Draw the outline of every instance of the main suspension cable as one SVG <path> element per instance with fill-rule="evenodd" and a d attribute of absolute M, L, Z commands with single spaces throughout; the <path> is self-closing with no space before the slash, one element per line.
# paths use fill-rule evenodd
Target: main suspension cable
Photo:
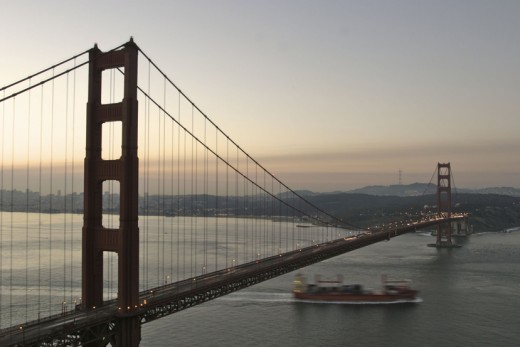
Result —
<path fill-rule="evenodd" d="M 69 58 L 47 68 L 26 77 L 1 88 L 0 87 L 0 91 L 4 91 L 15 86 L 16 85 L 26 81 L 29 81 L 35 77 L 52 70 L 64 64 L 76 59 L 89 52 L 91 50 L 89 49 L 85 51 L 75 55 L 70 58 Z M 0 100 L 0 101 L 4 101 L 2 100 L 4 99 Z M 122 47 L 121 45 L 119 48 Z M 20 92 L 21 93 L 24 91 Z"/>

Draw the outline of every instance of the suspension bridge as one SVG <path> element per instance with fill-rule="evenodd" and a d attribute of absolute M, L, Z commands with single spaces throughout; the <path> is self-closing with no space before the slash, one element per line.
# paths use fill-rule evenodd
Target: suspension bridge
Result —
<path fill-rule="evenodd" d="M 0 153 L 0 346 L 42 345 L 138 346 L 142 324 L 300 268 L 349 251 L 423 228 L 438 228 L 436 247 L 451 246 L 452 225 L 464 225 L 467 215 L 451 213 L 451 168 L 449 163 L 438 163 L 436 213 L 419 215 L 371 229 L 359 228 L 320 208 L 282 182 L 245 151 L 196 105 L 157 65 L 143 50 L 131 41 L 104 53 L 95 47 L 0 89 L 1 134 Z"/>

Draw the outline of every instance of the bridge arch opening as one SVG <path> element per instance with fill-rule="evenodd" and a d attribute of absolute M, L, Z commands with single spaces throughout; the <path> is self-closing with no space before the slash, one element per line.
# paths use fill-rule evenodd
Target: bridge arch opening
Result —
<path fill-rule="evenodd" d="M 103 70 L 101 80 L 102 80 L 101 87 L 101 104 L 108 104 L 119 103 L 123 101 L 124 95 L 124 84 L 125 70 L 123 66 L 119 68 L 115 68 Z"/>
<path fill-rule="evenodd" d="M 122 152 L 122 121 L 112 121 L 110 122 L 103 122 L 101 132 L 102 133 L 101 154 L 101 159 L 106 160 L 116 160 L 121 158 Z"/>
<path fill-rule="evenodd" d="M 120 205 L 120 182 L 117 180 L 107 180 L 103 182 L 102 187 L 103 194 L 102 207 L 102 225 L 104 228 L 115 229 L 119 229 L 120 225 L 119 215 Z"/>

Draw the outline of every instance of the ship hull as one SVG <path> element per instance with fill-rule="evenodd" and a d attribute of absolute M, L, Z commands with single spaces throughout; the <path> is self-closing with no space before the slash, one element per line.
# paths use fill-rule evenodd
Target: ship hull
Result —
<path fill-rule="evenodd" d="M 306 301 L 338 302 L 353 303 L 394 303 L 417 302 L 416 293 L 398 294 L 361 294 L 339 293 L 322 294 L 314 293 L 294 292 L 293 294 L 295 299 Z"/>

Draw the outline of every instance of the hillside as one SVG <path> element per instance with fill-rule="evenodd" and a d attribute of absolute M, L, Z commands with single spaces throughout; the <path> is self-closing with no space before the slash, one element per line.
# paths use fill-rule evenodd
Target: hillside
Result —
<path fill-rule="evenodd" d="M 345 193 L 374 195 L 383 196 L 418 196 L 432 194 L 436 193 L 436 184 L 416 183 L 406 185 L 392 185 L 386 186 L 380 185 L 368 186 L 358 189 L 348 191 Z M 466 193 L 477 194 L 494 194 L 520 197 L 520 189 L 511 187 L 489 187 L 491 188 L 473 189 L 453 189 L 453 195 Z"/>
<path fill-rule="evenodd" d="M 371 226 L 395 220 L 405 219 L 407 215 L 418 215 L 422 213 L 435 212 L 436 194 L 417 196 L 378 196 L 365 194 L 341 193 L 310 195 L 309 200 L 329 212 L 352 224 L 365 227 Z M 520 226 L 520 198 L 505 195 L 491 194 L 476 194 L 460 193 L 453 196 L 453 212 L 470 212 L 470 222 L 473 226 L 475 232 L 488 231 L 498 231 L 509 228 Z"/>
<path fill-rule="evenodd" d="M 436 194 L 415 194 L 427 185 L 415 184 L 406 186 L 376 186 L 367 190 L 380 195 L 348 192 L 318 193 L 303 191 L 297 192 L 325 211 L 342 219 L 350 224 L 364 227 L 373 226 L 390 221 L 404 220 L 409 216 L 415 217 L 427 213 L 436 213 Z M 196 216 L 226 214 L 239 216 L 248 215 L 267 216 L 273 214 L 273 207 L 261 196 L 235 197 L 231 196 L 221 199 L 211 195 L 176 196 L 150 196 L 140 198 L 140 213 L 148 215 L 164 215 L 168 216 L 185 215 Z M 463 193 L 459 192 L 452 195 L 453 212 L 470 212 L 470 220 L 475 232 L 484 231 L 497 231 L 520 226 L 520 197 L 508 195 L 485 193 Z M 83 195 L 74 193 L 64 196 L 41 196 L 36 192 L 16 191 L 2 191 L 0 209 L 10 212 L 69 213 L 83 213 Z M 104 198 L 114 202 L 111 209 L 104 212 L 118 213 L 119 194 L 104 195 Z M 518 189 L 510 188 L 508 193 L 515 193 Z M 485 191 L 491 191 L 497 188 L 489 188 Z M 384 194 L 392 192 L 397 195 Z M 283 198 L 283 193 L 278 197 Z"/>

